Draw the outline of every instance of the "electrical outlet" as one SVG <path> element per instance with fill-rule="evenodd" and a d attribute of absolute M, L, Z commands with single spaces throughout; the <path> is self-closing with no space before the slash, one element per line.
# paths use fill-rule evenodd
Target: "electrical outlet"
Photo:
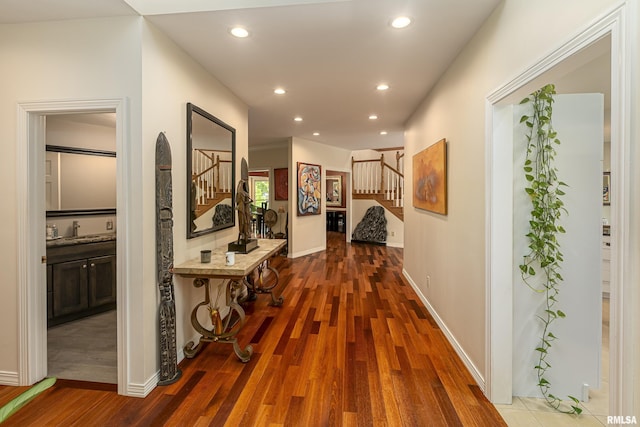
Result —
<path fill-rule="evenodd" d="M 107 220 L 106 225 L 106 229 L 109 230 L 113 230 L 113 221 L 111 220 Z"/>
<path fill-rule="evenodd" d="M 391 237 L 394 237 L 395 235 L 395 231 L 391 231 L 390 233 Z"/>
<path fill-rule="evenodd" d="M 427 288 L 430 288 L 431 280 L 430 276 L 428 275 L 426 276 L 427 282 Z"/>

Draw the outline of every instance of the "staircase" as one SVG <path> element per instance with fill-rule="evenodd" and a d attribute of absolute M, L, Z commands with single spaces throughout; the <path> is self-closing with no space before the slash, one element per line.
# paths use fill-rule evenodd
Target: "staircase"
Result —
<path fill-rule="evenodd" d="M 195 202 L 195 218 L 199 217 L 208 211 L 224 199 L 231 197 L 232 184 L 232 165 L 230 152 L 199 149 L 193 150 L 192 163 L 192 192 L 191 196 Z"/>
<path fill-rule="evenodd" d="M 195 218 L 199 217 L 215 206 L 222 201 L 231 197 L 231 192 L 215 192 L 213 197 L 208 197 L 204 199 L 203 203 L 197 203 L 195 211 Z"/>
<path fill-rule="evenodd" d="M 404 154 L 396 151 L 396 167 L 391 166 L 385 162 L 384 153 L 380 155 L 380 159 L 362 160 L 355 160 L 352 158 L 352 199 L 367 199 L 374 200 L 387 209 L 391 213 L 403 221 L 404 217 L 403 213 L 404 209 L 404 175 L 399 171 L 403 169 L 402 165 Z"/>

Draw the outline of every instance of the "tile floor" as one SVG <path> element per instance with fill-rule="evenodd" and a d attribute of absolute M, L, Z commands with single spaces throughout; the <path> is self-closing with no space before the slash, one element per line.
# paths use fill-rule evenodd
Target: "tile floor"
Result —
<path fill-rule="evenodd" d="M 590 390 L 589 397 L 589 402 L 583 402 L 583 413 L 579 416 L 572 416 L 556 412 L 547 406 L 542 399 L 514 397 L 512 405 L 495 405 L 499 412 L 510 427 L 558 427 L 589 426 L 598 427 L 607 426 L 607 419 L 609 403 L 608 395 L 609 383 L 609 298 L 603 298 L 602 365 L 602 379 L 601 388 L 597 390 Z"/>
<path fill-rule="evenodd" d="M 117 364 L 116 311 L 112 310 L 89 317 L 49 328 L 47 333 L 48 349 L 48 375 L 63 379 L 90 381 L 104 383 L 117 384 Z"/>

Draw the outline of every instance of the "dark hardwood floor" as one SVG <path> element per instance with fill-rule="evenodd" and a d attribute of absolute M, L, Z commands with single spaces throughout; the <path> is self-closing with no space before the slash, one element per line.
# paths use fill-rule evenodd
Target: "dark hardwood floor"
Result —
<path fill-rule="evenodd" d="M 402 249 L 360 244 L 346 245 L 343 235 L 329 233 L 327 251 L 295 259 L 278 258 L 273 262 L 279 269 L 285 303 L 281 308 L 269 307 L 269 295 L 260 295 L 257 301 L 247 307 L 248 321 L 239 335 L 241 347 L 252 344 L 255 353 L 247 364 L 240 363 L 228 344 L 210 344 L 195 359 L 185 359 L 181 364 L 183 377 L 173 385 L 155 388 L 145 399 L 119 396 L 112 385 L 60 380 L 13 416 L 3 426 L 34 426 L 52 425 L 77 426 L 208 426 L 506 426 L 492 403 L 488 402 L 411 287 L 402 276 Z M 0 386 L 0 407 L 27 388 Z"/>

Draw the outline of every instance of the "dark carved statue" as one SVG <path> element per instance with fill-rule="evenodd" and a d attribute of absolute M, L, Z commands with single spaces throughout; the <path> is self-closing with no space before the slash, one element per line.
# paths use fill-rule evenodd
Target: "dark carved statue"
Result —
<path fill-rule="evenodd" d="M 244 157 L 241 163 L 241 178 L 238 183 L 236 191 L 236 207 L 238 214 L 239 231 L 237 241 L 229 243 L 228 250 L 243 253 L 247 253 L 256 248 L 257 248 L 257 239 L 251 239 L 251 205 L 253 201 L 250 196 L 248 183 L 249 179 L 248 164 Z"/>
<path fill-rule="evenodd" d="M 172 384 L 180 378 L 181 372 L 177 365 L 176 336 L 176 317 L 172 269 L 173 265 L 173 219 L 172 196 L 172 178 L 171 174 L 172 162 L 170 145 L 164 134 L 160 133 L 156 142 L 156 235 L 157 257 L 157 281 L 160 293 L 159 321 L 160 337 L 159 347 L 160 353 L 160 378 L 158 384 L 163 385 Z"/>

